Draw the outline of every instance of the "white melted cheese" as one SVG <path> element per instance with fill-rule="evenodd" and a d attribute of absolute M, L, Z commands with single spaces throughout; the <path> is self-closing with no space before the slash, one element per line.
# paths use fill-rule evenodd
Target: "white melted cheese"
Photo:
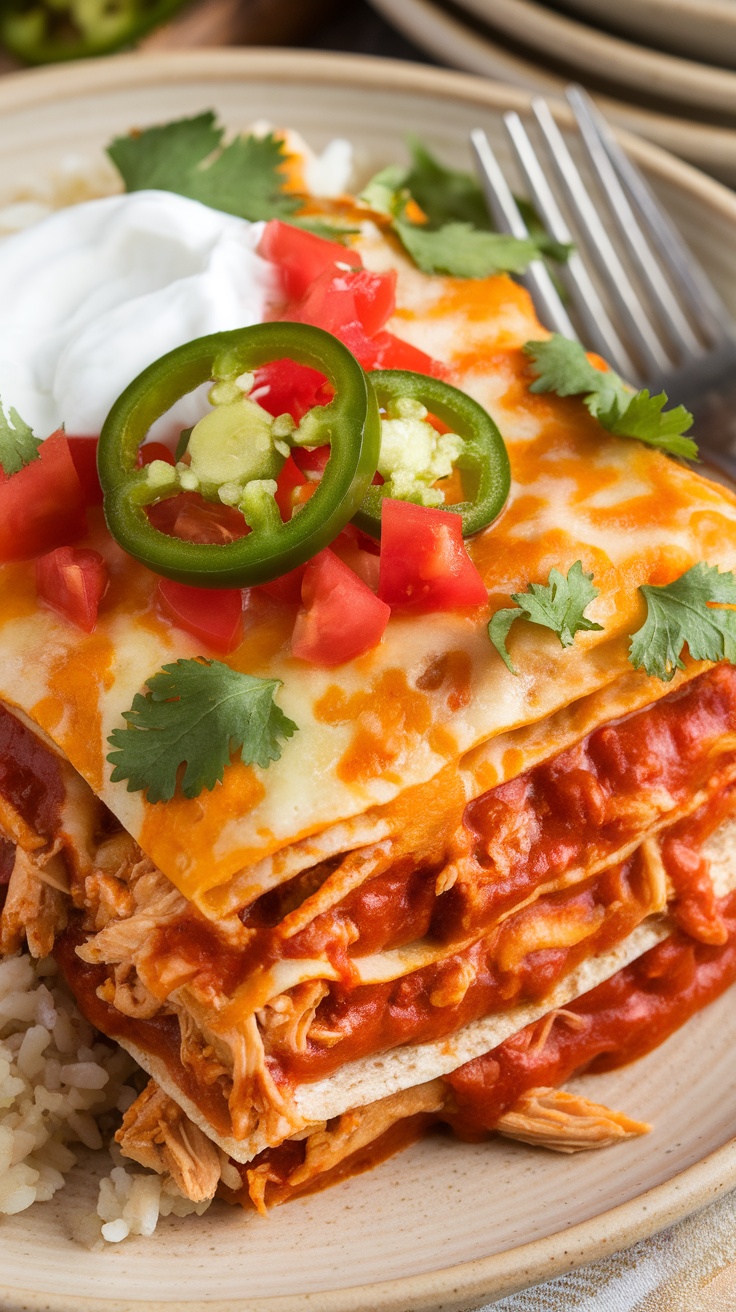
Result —
<path fill-rule="evenodd" d="M 6 408 L 12 405 L 40 438 L 64 424 L 69 434 L 97 435 L 113 401 L 140 371 L 166 352 L 201 335 L 255 324 L 263 320 L 269 303 L 279 295 L 278 269 L 255 253 L 263 227 L 168 192 L 144 191 L 90 201 L 63 209 L 0 243 L 0 397 Z M 203 411 L 203 400 L 195 393 L 179 402 L 165 422 L 172 429 L 195 422 Z"/>

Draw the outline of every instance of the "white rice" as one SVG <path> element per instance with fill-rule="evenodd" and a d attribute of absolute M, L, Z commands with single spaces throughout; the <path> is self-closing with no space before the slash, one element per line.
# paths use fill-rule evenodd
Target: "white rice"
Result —
<path fill-rule="evenodd" d="M 50 958 L 37 964 L 23 954 L 0 962 L 0 1215 L 13 1215 L 52 1197 L 78 1160 L 69 1145 L 81 1142 L 88 1149 L 102 1149 L 114 1130 L 115 1122 L 136 1098 L 136 1090 L 125 1081 L 139 1068 L 126 1052 L 103 1041 L 82 1017 Z M 97 1211 L 76 1220 L 74 1236 L 89 1246 L 102 1246 L 103 1241 L 117 1243 L 131 1235 L 152 1235 L 160 1216 L 202 1213 L 210 1202 L 195 1204 L 182 1197 L 171 1182 L 152 1173 L 124 1169 L 117 1145 L 109 1145 L 117 1166 L 100 1183 Z"/>

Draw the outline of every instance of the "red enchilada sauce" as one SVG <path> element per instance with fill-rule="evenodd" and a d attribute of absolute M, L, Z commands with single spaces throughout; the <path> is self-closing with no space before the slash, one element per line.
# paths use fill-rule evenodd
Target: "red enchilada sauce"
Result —
<path fill-rule="evenodd" d="M 328 911 L 316 916 L 306 928 L 286 940 L 279 932 L 279 922 L 301 898 L 313 893 L 314 870 L 267 893 L 243 912 L 244 923 L 256 931 L 247 954 L 246 972 L 282 957 L 325 957 L 350 981 L 350 958 L 397 947 L 424 937 L 449 945 L 487 928 L 542 883 L 606 860 L 706 787 L 714 792 L 736 776 L 736 667 L 720 665 L 643 710 L 600 727 L 572 747 L 467 804 L 463 819 L 470 862 L 451 888 L 437 896 L 434 880 L 448 859 L 424 861 L 402 856 L 386 872 L 367 880 Z M 690 897 L 708 898 L 706 883 L 697 890 L 690 871 L 680 871 Z M 325 878 L 337 862 L 322 870 Z"/>
<path fill-rule="evenodd" d="M 676 806 L 706 783 L 718 790 L 696 814 L 674 825 L 663 840 L 663 858 L 675 888 L 674 915 L 694 940 L 682 939 L 698 962 L 720 961 L 719 944 L 724 952 L 722 971 L 729 971 L 733 926 L 715 901 L 700 850 L 704 838 L 734 806 L 736 790 L 722 784 L 733 768 L 732 756 L 713 757 L 719 740 L 736 728 L 736 669 L 722 665 L 652 706 L 617 723 L 606 725 L 572 748 L 509 784 L 490 791 L 467 808 L 465 821 L 476 838 L 476 855 L 485 844 L 487 866 L 476 877 L 477 888 L 495 915 L 545 878 L 575 866 L 583 854 L 618 847 L 633 823 L 627 805 L 666 790 Z M 588 899 L 591 913 L 615 906 L 621 881 L 621 908 L 580 944 L 532 952 L 501 971 L 484 942 L 466 951 L 487 954 L 480 970 L 457 1005 L 432 998 L 461 956 L 386 984 L 354 986 L 347 961 L 345 982 L 334 985 L 316 1013 L 319 1026 L 342 1035 L 334 1047 L 308 1040 L 304 1053 L 273 1051 L 268 1059 L 273 1077 L 280 1083 L 322 1078 L 354 1058 L 409 1042 L 432 1041 L 480 1016 L 520 1001 L 544 996 L 554 982 L 581 960 L 629 933 L 642 914 L 634 891 L 637 857 L 567 891 L 545 895 L 533 910 L 562 911 Z M 369 910 L 375 941 L 397 933 L 394 899 L 370 899 L 370 884 L 294 939 L 280 940 L 277 927 L 255 929 L 253 944 L 243 953 L 226 948 L 215 928 L 194 913 L 161 931 L 154 949 L 190 964 L 189 976 L 210 977 L 231 992 L 260 961 L 318 950 L 334 914 L 358 914 L 358 895 Z M 49 833 L 57 823 L 64 789 L 56 756 L 14 717 L 0 711 L 0 790 L 35 828 Z M 59 942 L 59 958 L 88 1018 L 110 1037 L 128 1037 L 138 1046 L 161 1057 L 192 1099 L 203 1097 L 198 1081 L 182 1070 L 178 1054 L 178 1022 L 162 1014 L 151 1022 L 127 1019 L 99 999 L 96 991 L 106 974 L 82 965 L 73 950 L 75 936 L 70 930 Z M 556 1026 L 561 1053 L 558 1075 L 533 1067 L 533 1083 L 557 1083 L 573 1069 L 603 1056 L 581 1050 L 579 1034 Z M 690 1002 L 674 988 L 655 1011 L 668 1014 L 669 1031 L 710 998 Z M 613 1050 L 620 1048 L 632 1018 L 627 1013 L 606 1037 Z M 223 1125 L 227 1116 L 225 1096 L 214 1091 L 208 1113 Z M 499 874 L 499 849 L 504 846 L 508 877 Z M 435 900 L 436 906 L 452 906 L 453 889 Z M 516 828 L 502 821 L 514 813 Z M 652 1036 L 657 1027 L 646 1022 L 645 1031 Z M 388 874 L 400 883 L 401 870 Z M 523 1069 L 531 1070 L 528 1053 Z"/>
<path fill-rule="evenodd" d="M 493 1128 L 501 1116 L 515 1104 L 523 1093 L 535 1087 L 558 1086 L 582 1071 L 599 1072 L 622 1066 L 650 1052 L 736 981 L 736 891 L 719 904 L 728 938 L 721 947 L 699 943 L 678 931 L 594 989 L 566 1005 L 565 1011 L 579 1018 L 579 1023 L 559 1017 L 540 1044 L 540 1027 L 545 1024 L 545 1018 L 521 1031 L 491 1052 L 463 1066 L 444 1078 L 453 1095 L 454 1106 L 442 1115 L 458 1133 L 474 1138 Z"/>
<path fill-rule="evenodd" d="M 736 891 L 720 903 L 718 909 L 728 933 L 727 941 L 719 947 L 693 942 L 681 931 L 666 939 L 606 981 L 568 1004 L 551 1025 L 547 1016 L 540 1019 L 489 1052 L 444 1077 L 448 1095 L 444 1109 L 434 1116 L 413 1117 L 393 1128 L 405 1127 L 407 1143 L 434 1121 L 446 1122 L 460 1138 L 475 1141 L 483 1139 L 527 1091 L 541 1087 L 558 1087 L 576 1074 L 608 1070 L 621 1066 L 653 1050 L 697 1012 L 721 995 L 736 979 Z M 405 1144 L 398 1133 L 391 1147 L 382 1139 L 344 1160 L 335 1169 L 292 1190 L 287 1177 L 304 1161 L 306 1141 L 289 1141 L 275 1149 L 265 1150 L 246 1166 L 239 1166 L 244 1186 L 237 1195 L 225 1190 L 224 1196 L 249 1208 L 247 1171 L 269 1164 L 269 1182 L 264 1193 L 267 1206 L 326 1187 L 379 1162 Z"/>
<path fill-rule="evenodd" d="M 493 1011 L 544 997 L 556 982 L 584 958 L 603 951 L 627 935 L 648 912 L 641 880 L 641 855 L 635 856 L 570 889 L 545 895 L 521 917 L 574 915 L 585 923 L 578 943 L 519 953 L 504 961 L 504 935 L 513 937 L 515 916 L 499 931 L 434 964 L 385 983 L 355 985 L 348 961 L 344 980 L 331 985 L 315 1016 L 319 1028 L 339 1037 L 332 1045 L 310 1038 L 301 1052 L 290 1047 L 270 1049 L 268 1066 L 280 1084 L 324 1078 L 349 1061 L 391 1049 L 398 1044 L 433 1041 Z M 736 670 L 720 666 L 669 697 L 615 725 L 604 726 L 574 748 L 471 804 L 477 826 L 482 812 L 489 827 L 484 843 L 491 849 L 491 814 L 498 796 L 517 786 L 534 800 L 533 841 L 509 866 L 522 869 L 522 892 L 531 870 L 536 871 L 535 883 L 577 856 L 581 842 L 621 845 L 621 822 L 606 822 L 602 802 L 596 811 L 587 775 L 581 776 L 581 759 L 597 762 L 597 787 L 602 790 L 603 761 L 610 770 L 605 787 L 610 793 L 616 780 L 625 801 L 650 789 L 668 788 L 676 804 L 686 793 L 685 770 L 713 770 L 713 746 L 736 716 Z M 315 945 L 309 930 L 291 940 L 280 939 L 277 929 L 254 930 L 253 942 L 244 952 L 227 946 L 210 923 L 193 911 L 156 931 L 152 955 L 183 963 L 180 984 L 197 976 L 200 987 L 209 981 L 230 995 L 255 967 L 302 950 L 318 953 L 324 925 L 318 931 Z M 693 937 L 716 945 L 723 942 L 727 931 L 718 911 L 700 850 L 703 840 L 736 803 L 736 788 L 723 788 L 694 815 L 676 824 L 664 842 L 664 862 L 675 888 L 674 916 Z M 471 981 L 453 1000 L 453 983 L 466 966 Z M 115 1011 L 100 1026 L 110 1034 Z M 488 879 L 489 892 L 502 880 Z"/>
<path fill-rule="evenodd" d="M 163 1063 L 171 1078 L 185 1096 L 201 1109 L 219 1133 L 227 1135 L 232 1133 L 226 1094 L 218 1081 L 210 1083 L 197 1079 L 195 1073 L 181 1062 L 181 1035 L 178 1017 L 161 1012 L 151 1018 L 129 1018 L 102 998 L 99 993 L 109 974 L 104 966 L 91 965 L 82 961 L 74 949 L 87 938 L 81 926 L 81 915 L 72 915 L 70 926 L 56 939 L 53 954 L 82 1014 L 96 1029 L 109 1038 L 123 1042 L 128 1041 L 138 1050 Z"/>
<path fill-rule="evenodd" d="M 0 794 L 15 808 L 30 827 L 43 837 L 53 837 L 57 832 L 64 795 L 64 787 L 59 759 L 24 723 L 0 705 Z"/>

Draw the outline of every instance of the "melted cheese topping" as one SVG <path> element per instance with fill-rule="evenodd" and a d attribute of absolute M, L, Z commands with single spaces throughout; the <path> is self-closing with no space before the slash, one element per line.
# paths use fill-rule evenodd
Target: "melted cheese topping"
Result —
<path fill-rule="evenodd" d="M 193 799 L 153 805 L 109 780 L 106 739 L 149 676 L 165 662 L 202 653 L 201 645 L 162 616 L 155 605 L 156 577 L 122 554 L 97 522 L 88 539 L 108 559 L 112 582 L 94 634 L 87 636 L 36 602 L 33 562 L 0 569 L 0 697 L 18 707 L 48 734 L 179 890 L 215 919 L 243 886 L 257 887 L 267 866 L 274 883 L 295 869 L 289 851 L 319 850 L 321 833 L 330 828 L 332 851 L 372 838 L 387 833 L 379 812 L 474 748 L 472 793 L 519 772 L 529 764 L 523 735 L 558 713 L 569 715 L 564 736 L 576 736 L 575 702 L 589 723 L 594 695 L 596 724 L 610 718 L 619 682 L 625 704 L 643 705 L 669 689 L 630 669 L 627 638 L 644 620 L 638 585 L 668 583 L 700 559 L 729 570 L 736 566 L 736 496 L 640 443 L 607 437 L 578 401 L 531 393 L 523 342 L 544 335 L 526 293 L 506 277 L 472 281 L 425 277 L 399 255 L 390 241 L 376 234 L 364 240 L 362 253 L 367 266 L 399 268 L 397 311 L 390 328 L 447 363 L 454 382 L 486 406 L 504 433 L 512 464 L 512 493 L 499 521 L 471 541 L 469 549 L 490 591 L 489 611 L 392 618 L 380 647 L 333 671 L 310 666 L 289 656 L 289 622 L 252 616 L 243 646 L 227 660 L 239 670 L 284 681 L 277 702 L 300 728 L 267 771 L 234 765 L 222 785 Z M 564 651 L 555 635 L 527 623 L 514 626 L 509 645 L 520 676 L 511 676 L 487 638 L 488 615 L 556 567 L 565 571 L 579 558 L 601 591 L 587 612 L 604 630 L 577 634 L 573 647 Z M 557 750 L 542 726 L 534 750 Z M 359 820 L 373 808 L 373 827 Z"/>

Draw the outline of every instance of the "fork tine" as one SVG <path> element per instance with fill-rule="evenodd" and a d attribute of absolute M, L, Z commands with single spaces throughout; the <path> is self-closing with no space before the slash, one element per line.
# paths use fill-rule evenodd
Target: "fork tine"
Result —
<path fill-rule="evenodd" d="M 529 236 L 528 229 L 484 131 L 477 129 L 471 133 L 471 144 L 477 160 L 479 171 L 487 201 L 497 228 L 501 231 L 522 239 Z M 567 337 L 577 341 L 576 332 L 546 267 L 542 260 L 534 260 L 529 265 L 523 280 L 533 297 L 537 309 L 546 326 Z"/>
<path fill-rule="evenodd" d="M 561 182 L 583 233 L 596 252 L 601 275 L 626 324 L 628 332 L 642 358 L 645 374 L 660 375 L 671 371 L 672 363 L 666 353 L 639 297 L 631 282 L 597 213 L 593 202 L 546 102 L 536 97 L 531 104 Z"/>
<path fill-rule="evenodd" d="M 621 374 L 632 379 L 637 377 L 637 370 L 611 321 L 583 262 L 577 251 L 572 249 L 566 264 L 559 270 L 572 296 L 575 308 L 583 324 L 586 341 L 591 343 L 591 347 L 606 358 Z M 504 121 L 535 206 L 548 232 L 556 241 L 566 244 L 573 243 L 574 239 L 558 206 L 530 139 L 517 112 L 510 112 L 504 115 Z"/>
<path fill-rule="evenodd" d="M 588 117 L 595 126 L 597 134 L 627 193 L 633 200 L 646 226 L 649 239 L 657 249 L 661 260 L 668 270 L 679 293 L 695 317 L 701 329 L 716 343 L 729 339 L 730 335 L 725 325 L 732 321 L 732 316 L 718 296 L 710 280 L 655 196 L 639 169 L 633 164 L 614 138 L 604 118 L 582 88 L 574 87 L 575 102 L 585 109 Z"/>
<path fill-rule="evenodd" d="M 636 217 L 598 132 L 598 126 L 590 112 L 588 99 L 579 87 L 571 86 L 566 94 L 576 119 L 588 157 L 610 206 L 611 211 L 639 276 L 647 287 L 654 307 L 662 316 L 670 339 L 687 357 L 703 355 L 703 346 L 694 332 L 662 271 L 661 267 Z"/>

